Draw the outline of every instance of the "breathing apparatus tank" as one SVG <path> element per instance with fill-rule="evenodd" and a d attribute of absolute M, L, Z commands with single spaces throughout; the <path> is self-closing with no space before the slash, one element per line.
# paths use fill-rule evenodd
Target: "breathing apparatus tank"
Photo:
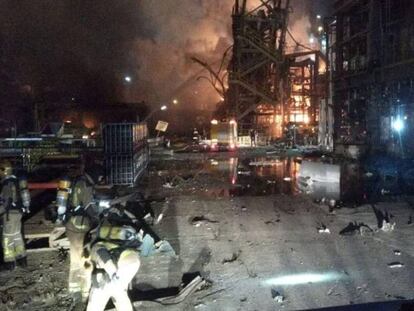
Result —
<path fill-rule="evenodd" d="M 67 178 L 63 178 L 59 181 L 58 185 L 57 196 L 56 202 L 58 215 L 61 219 L 65 214 L 67 210 L 67 208 L 69 196 L 71 192 L 71 181 Z"/>
<path fill-rule="evenodd" d="M 129 226 L 113 226 L 107 223 L 105 223 L 99 228 L 98 235 L 99 239 L 105 240 L 122 241 L 128 241 L 132 240 L 137 239 L 138 236 L 136 231 L 133 227 Z"/>
<path fill-rule="evenodd" d="M 30 194 L 28 187 L 28 182 L 26 177 L 21 177 L 19 180 L 19 187 L 22 203 L 24 209 L 28 214 L 29 210 L 31 201 Z"/>

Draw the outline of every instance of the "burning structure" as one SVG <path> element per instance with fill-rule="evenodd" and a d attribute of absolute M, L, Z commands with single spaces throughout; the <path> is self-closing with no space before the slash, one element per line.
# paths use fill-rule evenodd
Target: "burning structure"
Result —
<path fill-rule="evenodd" d="M 252 9 L 247 0 L 236 0 L 233 10 L 233 36 L 234 40 L 233 53 L 228 68 L 228 88 L 224 94 L 223 103 L 219 109 L 221 116 L 232 116 L 238 120 L 240 136 L 247 135 L 248 130 L 253 129 L 257 130 L 262 138 L 268 140 L 282 137 L 290 129 L 307 133 L 311 136 L 316 133 L 319 103 L 324 91 L 320 74 L 322 63 L 326 63 L 319 51 L 300 44 L 293 37 L 288 28 L 288 23 L 290 11 L 290 0 L 273 0 L 263 1 L 256 7 Z M 298 44 L 292 49 L 288 49 L 286 44 L 288 34 Z"/>
<path fill-rule="evenodd" d="M 414 68 L 414 27 L 411 22 L 414 11 L 414 2 L 409 0 L 336 0 L 334 18 L 328 23 L 327 32 L 332 83 L 332 98 L 334 106 L 335 124 L 335 144 L 337 150 L 345 150 L 350 146 L 369 146 L 372 151 L 384 151 L 392 154 L 403 155 L 414 149 L 414 143 L 412 139 L 414 111 L 413 112 L 414 92 L 413 76 Z"/>

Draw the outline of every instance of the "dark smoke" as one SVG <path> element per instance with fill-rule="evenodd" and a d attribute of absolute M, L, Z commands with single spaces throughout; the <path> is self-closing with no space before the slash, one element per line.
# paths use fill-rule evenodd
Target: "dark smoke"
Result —
<path fill-rule="evenodd" d="M 35 101 L 58 102 L 73 98 L 85 105 L 95 106 L 107 102 L 127 101 L 134 102 L 144 100 L 153 104 L 167 101 L 178 96 L 182 106 L 213 109 L 219 98 L 207 81 L 194 79 L 201 68 L 190 60 L 190 56 L 196 56 L 209 63 L 218 63 L 223 53 L 232 42 L 231 33 L 231 12 L 234 0 L 68 0 L 0 0 L 0 101 L 2 108 L 14 102 L 15 109 L 28 109 L 28 103 Z M 309 16 L 324 7 L 327 1 L 294 0 L 292 4 L 294 13 L 291 18 L 291 28 L 295 32 L 307 35 Z M 133 81 L 128 86 L 123 79 L 128 74 Z M 250 0 L 250 5 L 256 5 L 258 0 Z M 194 82 L 185 83 L 189 79 Z"/>
<path fill-rule="evenodd" d="M 140 30 L 137 24 L 138 6 L 136 1 L 118 1 L 102 0 L 96 1 L 74 0 L 43 0 L 39 1 L 27 0 L 19 1 L 9 0 L 3 0 L 0 4 L 0 41 L 2 45 L 1 62 L 7 64 L 7 71 L 1 74 L 7 77 L 8 84 L 13 86 L 20 91 L 26 91 L 37 100 L 55 100 L 63 97 L 74 98 L 88 104 L 95 104 L 116 99 L 119 82 L 125 69 L 131 66 L 128 56 L 129 43 L 133 41 L 139 34 Z"/>
<path fill-rule="evenodd" d="M 139 80 L 138 86 L 134 93 L 135 98 L 142 99 L 149 99 L 153 102 L 168 101 L 175 97 L 184 97 L 188 105 L 204 108 L 213 109 L 220 98 L 206 80 L 192 83 L 187 89 L 181 90 L 180 85 L 189 78 L 193 77 L 201 68 L 189 60 L 191 56 L 196 56 L 211 64 L 218 64 L 225 50 L 232 44 L 231 27 L 231 14 L 234 0 L 146 0 L 139 3 L 141 25 L 145 30 L 142 36 L 135 41 L 134 52 L 137 63 L 136 74 Z M 317 14 L 326 14 L 327 1 L 319 0 L 291 0 L 292 13 L 290 20 L 290 27 L 297 40 L 304 44 L 308 43 L 311 25 L 311 17 Z M 247 4 L 252 8 L 262 2 L 258 0 L 250 0 Z M 176 92 L 177 88 L 181 91 Z"/>

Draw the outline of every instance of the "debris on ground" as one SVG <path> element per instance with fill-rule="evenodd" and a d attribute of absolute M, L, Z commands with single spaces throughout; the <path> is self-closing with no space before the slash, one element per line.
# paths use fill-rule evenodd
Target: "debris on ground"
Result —
<path fill-rule="evenodd" d="M 58 259 L 58 260 L 61 264 L 62 263 L 68 258 L 69 250 L 62 247 L 58 249 L 58 255 L 57 253 Z"/>
<path fill-rule="evenodd" d="M 404 267 L 404 264 L 403 264 L 399 262 L 391 262 L 393 263 L 389 263 L 388 266 L 393 269 L 394 268 L 400 268 Z"/>
<path fill-rule="evenodd" d="M 167 189 L 172 189 L 176 187 L 172 184 L 173 183 L 168 182 L 164 184 L 163 183 L 163 187 Z"/>
<path fill-rule="evenodd" d="M 330 230 L 327 228 L 319 228 L 318 231 L 318 233 L 325 233 L 330 234 Z"/>
<path fill-rule="evenodd" d="M 271 289 L 271 294 L 274 301 L 278 303 L 283 303 L 285 299 L 285 297 L 279 292 L 275 289 Z"/>
<path fill-rule="evenodd" d="M 337 285 L 335 285 L 329 289 L 327 293 L 328 296 L 334 295 L 335 296 L 340 296 L 341 294 L 337 292 L 336 293 Z"/>
<path fill-rule="evenodd" d="M 212 220 L 204 216 L 196 216 L 192 218 L 191 223 L 193 226 L 198 227 L 202 225 L 204 225 L 210 223 L 218 223 L 220 222 L 216 220 Z"/>
<path fill-rule="evenodd" d="M 393 231 L 395 227 L 395 223 L 391 224 L 392 223 L 385 221 L 387 220 L 383 220 L 382 226 L 381 229 L 383 232 L 389 232 Z"/>
<path fill-rule="evenodd" d="M 325 233 L 330 234 L 330 232 L 329 228 L 326 227 L 326 224 L 325 226 L 322 222 L 318 228 L 317 227 L 318 233 L 322 233 L 320 234 Z"/>
<path fill-rule="evenodd" d="M 233 252 L 231 256 L 231 257 L 224 258 L 222 261 L 223 264 L 230 263 L 231 263 L 237 260 L 241 254 L 241 250 L 237 251 L 239 252 Z"/>
<path fill-rule="evenodd" d="M 385 297 L 388 298 L 399 300 L 407 300 L 407 297 L 404 296 L 396 295 L 385 293 Z M 409 310 L 411 309 L 406 309 Z M 403 310 L 402 308 L 401 310 Z"/>
<path fill-rule="evenodd" d="M 160 213 L 157 218 L 155 222 L 155 224 L 160 224 L 164 216 L 164 214 L 162 213 Z"/>
<path fill-rule="evenodd" d="M 363 294 L 364 293 L 368 293 L 368 291 L 367 284 L 363 284 L 362 286 L 359 286 L 356 288 L 359 295 Z"/>
<path fill-rule="evenodd" d="M 241 208 L 242 211 L 247 211 L 247 207 L 243 206 Z"/>
<path fill-rule="evenodd" d="M 195 309 L 202 308 L 200 307 L 205 307 L 206 305 L 204 303 L 200 302 L 201 303 L 196 303 L 194 306 Z"/>
<path fill-rule="evenodd" d="M 397 256 L 400 256 L 401 255 L 401 251 L 399 250 L 394 250 L 394 254 Z"/>
<path fill-rule="evenodd" d="M 359 234 L 364 235 L 367 233 L 372 233 L 375 231 L 372 229 L 367 225 L 363 223 L 358 223 L 355 221 L 356 222 L 351 222 L 343 229 L 338 233 L 341 235 L 350 235 Z"/>

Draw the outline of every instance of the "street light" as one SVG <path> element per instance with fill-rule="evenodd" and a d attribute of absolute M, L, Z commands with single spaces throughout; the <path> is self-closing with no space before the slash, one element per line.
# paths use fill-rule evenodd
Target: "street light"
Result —
<path fill-rule="evenodd" d="M 163 107 L 162 105 L 160 109 L 163 111 L 167 110 L 167 106 L 165 105 L 163 105 Z"/>
<path fill-rule="evenodd" d="M 174 99 L 173 102 L 174 105 L 177 105 L 178 104 L 178 100 L 176 99 Z"/>
<path fill-rule="evenodd" d="M 125 76 L 124 78 L 125 82 L 130 83 L 132 80 L 133 79 L 129 76 Z"/>

